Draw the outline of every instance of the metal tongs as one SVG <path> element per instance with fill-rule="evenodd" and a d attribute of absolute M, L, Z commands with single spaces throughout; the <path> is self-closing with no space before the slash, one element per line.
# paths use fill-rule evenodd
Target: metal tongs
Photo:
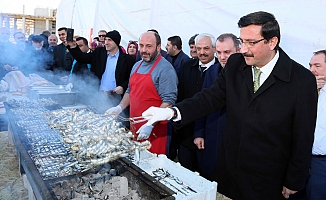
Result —
<path fill-rule="evenodd" d="M 128 121 L 132 124 L 135 124 L 147 121 L 152 118 L 150 117 L 152 116 L 145 116 L 147 117 L 141 116 L 126 118 L 119 115 L 115 117 L 117 117 L 117 118 L 123 121 Z"/>

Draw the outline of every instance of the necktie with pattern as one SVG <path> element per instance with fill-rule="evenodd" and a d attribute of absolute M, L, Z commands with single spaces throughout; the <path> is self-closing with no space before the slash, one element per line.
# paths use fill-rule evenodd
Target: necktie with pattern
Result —
<path fill-rule="evenodd" d="M 254 73 L 254 93 L 259 89 L 260 85 L 260 76 L 262 72 L 261 72 L 259 68 L 253 67 Z"/>

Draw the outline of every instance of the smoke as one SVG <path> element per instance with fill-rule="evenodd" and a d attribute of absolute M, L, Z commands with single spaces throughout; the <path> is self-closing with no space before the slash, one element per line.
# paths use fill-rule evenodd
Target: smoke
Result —
<path fill-rule="evenodd" d="M 56 85 L 65 85 L 69 83 L 68 81 L 63 81 L 61 77 L 69 76 L 70 71 L 60 70 L 51 70 L 54 63 L 54 60 L 52 52 L 48 50 L 43 48 L 38 51 L 29 44 L 25 42 L 25 49 L 21 51 L 21 45 L 15 45 L 9 42 L 7 43 L 0 42 L 0 60 L 0 64 L 1 80 L 9 72 L 14 69 L 5 70 L 3 67 L 4 65 L 8 65 L 12 67 L 16 67 L 20 71 L 27 77 L 29 77 L 29 74 L 36 74 L 40 76 L 48 81 L 53 83 Z M 105 112 L 109 108 L 115 106 L 119 103 L 108 98 L 109 95 L 99 91 L 99 87 L 100 83 L 99 79 L 91 72 L 87 70 L 87 72 L 72 76 L 69 81 L 73 83 L 74 86 L 72 91 L 78 93 L 77 103 L 96 107 L 101 112 Z M 120 94 L 119 96 L 120 100 L 121 98 Z"/>

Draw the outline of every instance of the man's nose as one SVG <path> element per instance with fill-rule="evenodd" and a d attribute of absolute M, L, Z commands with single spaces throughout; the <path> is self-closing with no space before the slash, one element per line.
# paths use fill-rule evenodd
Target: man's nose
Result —
<path fill-rule="evenodd" d="M 317 74 L 316 69 L 313 65 L 311 68 L 310 66 L 310 70 L 312 73 L 313 74 L 316 76 L 318 76 L 318 72 Z"/>

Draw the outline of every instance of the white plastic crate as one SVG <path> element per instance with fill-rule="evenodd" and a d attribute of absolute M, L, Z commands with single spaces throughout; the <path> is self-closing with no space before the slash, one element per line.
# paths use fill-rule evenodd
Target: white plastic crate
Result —
<path fill-rule="evenodd" d="M 216 182 L 212 182 L 200 176 L 197 172 L 193 172 L 181 166 L 180 163 L 176 163 L 167 158 L 166 155 L 159 155 L 153 154 L 146 150 L 142 150 L 139 154 L 139 161 L 135 161 L 134 164 L 135 164 L 150 175 L 153 176 L 153 171 L 162 168 L 170 173 L 173 177 L 177 177 L 177 178 L 184 183 L 179 184 L 175 181 L 168 178 L 164 178 L 165 182 L 161 180 L 160 182 L 165 185 L 169 188 L 177 193 L 173 196 L 178 200 L 216 200 L 217 184 Z M 196 191 L 197 193 L 182 189 L 183 186 L 188 186 L 192 189 Z M 172 184 L 173 186 L 169 185 Z"/>

